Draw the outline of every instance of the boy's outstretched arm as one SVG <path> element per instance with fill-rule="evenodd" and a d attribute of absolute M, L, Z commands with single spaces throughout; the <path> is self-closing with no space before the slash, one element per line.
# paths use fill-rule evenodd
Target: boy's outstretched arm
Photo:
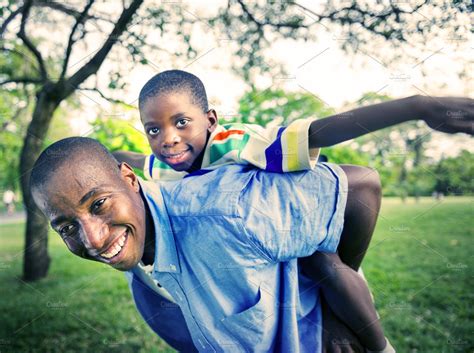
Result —
<path fill-rule="evenodd" d="M 146 155 L 134 152 L 126 151 L 115 151 L 111 153 L 117 160 L 119 162 L 124 162 L 130 165 L 131 167 L 143 170 L 145 163 L 145 161 L 147 156 Z"/>
<path fill-rule="evenodd" d="M 423 120 L 433 129 L 449 133 L 463 132 L 469 134 L 474 134 L 474 99 L 455 97 L 430 97 L 417 95 L 407 98 L 399 99 L 359 108 L 340 114 L 317 120 L 310 125 L 309 136 L 309 148 L 316 148 L 332 146 L 341 142 L 353 139 L 371 132 L 412 120 Z"/>

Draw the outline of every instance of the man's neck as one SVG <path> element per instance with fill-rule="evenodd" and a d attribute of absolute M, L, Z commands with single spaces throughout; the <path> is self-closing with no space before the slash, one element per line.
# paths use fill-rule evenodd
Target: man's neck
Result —
<path fill-rule="evenodd" d="M 144 265 L 150 265 L 154 263 L 155 251 L 155 229 L 154 225 L 153 218 L 150 211 L 145 197 L 141 189 L 140 195 L 143 201 L 145 212 L 146 225 L 145 234 L 144 250 L 143 255 L 141 259 Z"/>

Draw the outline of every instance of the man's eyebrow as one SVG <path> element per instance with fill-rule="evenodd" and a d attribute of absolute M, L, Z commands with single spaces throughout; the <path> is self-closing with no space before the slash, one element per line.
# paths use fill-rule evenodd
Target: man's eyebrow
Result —
<path fill-rule="evenodd" d="M 82 197 L 79 201 L 79 205 L 83 205 L 85 203 L 96 194 L 99 192 L 100 192 L 101 188 L 99 187 L 94 187 Z"/>
<path fill-rule="evenodd" d="M 60 224 L 66 220 L 67 220 L 67 218 L 62 216 L 60 216 L 56 218 L 51 221 L 51 223 L 50 223 L 52 228 L 54 229 L 56 228 L 58 224 Z"/>

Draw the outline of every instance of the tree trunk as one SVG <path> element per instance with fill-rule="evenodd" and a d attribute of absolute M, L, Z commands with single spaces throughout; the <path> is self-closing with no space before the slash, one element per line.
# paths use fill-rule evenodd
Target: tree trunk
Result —
<path fill-rule="evenodd" d="M 49 268 L 50 260 L 48 253 L 47 243 L 48 239 L 48 222 L 41 212 L 36 206 L 31 196 L 29 185 L 30 175 L 32 169 L 35 162 L 43 148 L 44 141 L 55 109 L 59 105 L 55 100 L 50 98 L 48 94 L 48 88 L 46 85 L 37 95 L 36 103 L 31 121 L 28 127 L 20 157 L 20 163 L 21 187 L 23 195 L 23 200 L 27 215 L 27 222 L 26 226 L 23 277 L 26 281 L 32 281 L 40 279 L 46 276 Z"/>

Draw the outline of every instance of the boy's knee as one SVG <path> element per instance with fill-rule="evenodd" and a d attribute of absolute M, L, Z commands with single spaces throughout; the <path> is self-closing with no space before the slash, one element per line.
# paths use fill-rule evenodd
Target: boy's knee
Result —
<path fill-rule="evenodd" d="M 342 167 L 346 173 L 348 181 L 348 185 L 350 192 L 355 193 L 370 193 L 377 197 L 381 197 L 382 189 L 380 176 L 377 170 L 373 168 L 351 165 L 346 165 Z"/>
<path fill-rule="evenodd" d="M 319 283 L 323 283 L 327 280 L 329 280 L 338 276 L 338 271 L 342 270 L 345 266 L 342 262 L 337 254 L 317 252 L 311 256 L 307 258 L 302 259 L 303 268 L 304 272 L 310 276 L 311 278 Z"/>
<path fill-rule="evenodd" d="M 364 180 L 365 187 L 373 193 L 377 195 L 381 195 L 382 191 L 381 179 L 377 169 L 366 167 L 368 175 L 365 181 Z"/>

